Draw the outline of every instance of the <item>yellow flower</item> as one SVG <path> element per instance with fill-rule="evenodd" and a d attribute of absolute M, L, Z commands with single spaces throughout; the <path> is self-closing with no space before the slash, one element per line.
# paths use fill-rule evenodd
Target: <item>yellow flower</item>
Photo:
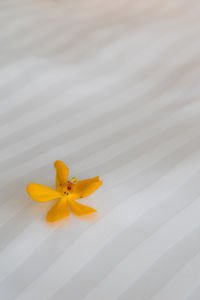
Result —
<path fill-rule="evenodd" d="M 48 211 L 46 219 L 49 222 L 54 222 L 60 220 L 69 216 L 69 207 L 74 214 L 79 216 L 89 214 L 97 211 L 92 208 L 77 202 L 74 200 L 87 197 L 99 188 L 103 183 L 99 178 L 99 176 L 89 179 L 78 181 L 74 176 L 71 181 L 68 181 L 69 170 L 65 164 L 61 161 L 57 160 L 54 165 L 56 169 L 56 190 L 54 190 L 41 184 L 29 183 L 27 187 L 27 192 L 32 199 L 38 202 L 44 202 L 56 199 L 59 199 L 53 207 Z"/>

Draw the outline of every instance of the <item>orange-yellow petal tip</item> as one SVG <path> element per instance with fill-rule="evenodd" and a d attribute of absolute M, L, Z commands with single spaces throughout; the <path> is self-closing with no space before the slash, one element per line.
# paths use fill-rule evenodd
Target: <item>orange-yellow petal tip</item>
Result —
<path fill-rule="evenodd" d="M 76 199 L 88 197 L 89 196 L 97 190 L 103 183 L 99 178 L 99 176 L 88 179 L 79 181 L 74 185 L 74 200 Z"/>
<path fill-rule="evenodd" d="M 61 197 L 61 195 L 59 192 L 52 189 L 46 186 L 39 184 L 33 183 L 29 183 L 26 189 L 29 196 L 34 200 L 38 202 L 44 202 L 53 200 Z"/>
<path fill-rule="evenodd" d="M 60 160 L 56 160 L 54 163 L 55 169 L 57 165 L 61 162 L 62 163 Z"/>
<path fill-rule="evenodd" d="M 50 216 L 49 217 L 49 213 L 47 213 L 46 217 L 46 221 L 52 223 L 56 221 Z"/>
<path fill-rule="evenodd" d="M 34 190 L 34 183 L 29 183 L 26 188 L 26 190 L 29 196 L 31 197 L 32 191 L 33 188 Z"/>
<path fill-rule="evenodd" d="M 28 194 L 29 186 L 31 183 L 29 183 L 26 187 L 26 190 Z"/>
<path fill-rule="evenodd" d="M 80 216 L 89 214 L 97 212 L 97 210 L 93 208 L 82 204 L 74 200 L 70 200 L 69 203 L 71 210 L 75 215 Z"/>
<path fill-rule="evenodd" d="M 47 213 L 46 217 L 46 221 L 50 223 L 54 223 L 62 220 L 66 218 L 68 217 L 58 217 L 60 218 L 56 217 L 55 217 L 51 215 L 48 213 Z"/>
<path fill-rule="evenodd" d="M 100 180 L 100 176 L 95 176 L 97 177 L 92 178 L 93 182 L 98 182 L 100 188 L 100 186 L 104 183 L 102 182 L 104 181 Z"/>
<path fill-rule="evenodd" d="M 66 200 L 63 198 L 61 198 L 61 199 L 57 201 L 55 205 L 49 210 L 46 217 L 46 221 L 51 222 L 55 222 L 63 219 L 68 217 L 69 215 L 69 211 Z"/>

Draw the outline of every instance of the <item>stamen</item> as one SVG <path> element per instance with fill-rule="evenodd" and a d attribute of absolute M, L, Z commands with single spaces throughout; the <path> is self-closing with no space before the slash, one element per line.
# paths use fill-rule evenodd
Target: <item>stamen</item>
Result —
<path fill-rule="evenodd" d="M 72 177 L 71 181 L 74 185 L 77 181 L 77 178 L 76 177 Z"/>

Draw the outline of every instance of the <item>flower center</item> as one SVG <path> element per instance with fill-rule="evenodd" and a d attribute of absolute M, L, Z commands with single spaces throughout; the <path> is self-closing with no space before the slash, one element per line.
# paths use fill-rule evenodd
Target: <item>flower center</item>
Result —
<path fill-rule="evenodd" d="M 72 180 L 67 182 L 68 183 L 64 186 L 63 187 L 63 194 L 67 196 L 69 196 L 73 191 L 73 187 L 75 184 L 77 180 L 75 177 L 72 177 Z"/>

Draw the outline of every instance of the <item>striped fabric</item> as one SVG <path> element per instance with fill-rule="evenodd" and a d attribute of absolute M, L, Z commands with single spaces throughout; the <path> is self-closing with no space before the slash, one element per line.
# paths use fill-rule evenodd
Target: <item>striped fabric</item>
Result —
<path fill-rule="evenodd" d="M 200 0 L 194 0 L 70 0 L 0 0 L 0 11 L 0 180 L 1 197 L 0 210 L 0 300 L 6 300 L 200 300 L 200 78 Z M 54 187 L 55 170 L 53 164 L 56 159 L 64 160 L 70 170 L 70 176 L 76 176 L 79 180 L 99 175 L 105 184 L 95 194 L 83 201 L 97 209 L 98 214 L 85 218 L 78 218 L 72 215 L 64 221 L 50 225 L 45 222 L 45 216 L 52 203 L 37 204 L 29 198 L 25 189 L 28 182 L 35 182 Z"/>

